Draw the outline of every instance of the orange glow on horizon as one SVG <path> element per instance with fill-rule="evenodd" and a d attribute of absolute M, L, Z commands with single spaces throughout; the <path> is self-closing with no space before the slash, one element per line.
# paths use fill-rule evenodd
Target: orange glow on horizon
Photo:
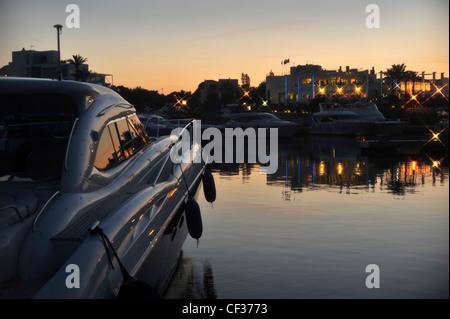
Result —
<path fill-rule="evenodd" d="M 113 0 L 108 2 L 100 1 L 82 13 L 81 28 L 70 30 L 64 26 L 61 36 L 61 59 L 70 59 L 74 53 L 88 58 L 89 69 L 95 72 L 112 74 L 114 84 L 132 88 L 140 87 L 167 95 L 181 90 L 194 92 L 204 80 L 217 80 L 221 78 L 239 79 L 243 72 L 249 74 L 252 86 L 257 87 L 271 70 L 278 75 L 284 71 L 279 61 L 288 54 L 293 65 L 305 65 L 308 60 L 327 69 L 338 69 L 342 64 L 369 70 L 374 67 L 377 72 L 386 70 L 396 63 L 405 63 L 408 69 L 420 72 L 448 72 L 449 66 L 448 30 L 444 26 L 448 25 L 448 2 L 444 1 L 430 5 L 426 2 L 411 4 L 416 7 L 405 15 L 405 7 L 387 2 L 382 9 L 392 14 L 382 16 L 381 28 L 372 31 L 364 27 L 364 7 L 350 2 L 343 2 L 336 6 L 329 1 L 336 9 L 332 12 L 317 11 L 316 3 L 292 2 L 283 14 L 276 14 L 275 10 L 284 7 L 276 2 L 266 2 L 262 5 L 254 0 L 250 0 L 241 6 L 222 6 L 214 1 L 206 6 L 181 0 L 167 1 L 138 1 L 128 5 Z M 2 21 L 9 31 L 3 35 L 0 53 L 0 68 L 11 61 L 11 52 L 21 50 L 24 45 L 37 51 L 54 50 L 56 42 L 52 26 L 47 22 L 65 17 L 64 12 L 50 1 L 28 1 L 24 10 L 20 1 L 8 1 L 2 8 Z M 350 45 L 345 44 L 353 40 L 364 53 Z M 336 25 L 343 31 L 339 36 L 335 36 Z M 330 47 L 336 49 L 330 55 Z M 308 43 L 307 49 L 302 43 Z"/>

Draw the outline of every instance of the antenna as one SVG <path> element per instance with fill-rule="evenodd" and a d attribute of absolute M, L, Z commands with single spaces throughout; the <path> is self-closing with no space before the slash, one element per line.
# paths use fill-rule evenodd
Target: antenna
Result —
<path fill-rule="evenodd" d="M 62 25 L 58 24 L 52 26 L 57 29 L 57 39 L 58 57 L 58 63 L 57 74 L 58 80 L 62 80 L 61 71 L 61 63 L 60 44 L 60 35 L 62 32 Z"/>

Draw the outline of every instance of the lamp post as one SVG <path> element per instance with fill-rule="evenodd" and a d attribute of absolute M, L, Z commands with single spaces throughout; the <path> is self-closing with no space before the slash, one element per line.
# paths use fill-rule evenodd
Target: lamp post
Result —
<path fill-rule="evenodd" d="M 62 32 L 62 25 L 58 24 L 52 26 L 57 29 L 57 43 L 58 55 L 58 59 L 57 74 L 58 80 L 62 80 L 61 69 L 61 63 L 60 44 L 60 35 Z"/>

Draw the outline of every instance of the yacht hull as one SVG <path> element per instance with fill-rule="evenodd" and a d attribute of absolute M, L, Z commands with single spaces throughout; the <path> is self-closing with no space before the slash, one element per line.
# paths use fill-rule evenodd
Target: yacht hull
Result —
<path fill-rule="evenodd" d="M 341 136 L 349 135 L 365 134 L 373 125 L 372 123 L 361 123 L 357 122 L 353 123 L 334 123 L 331 122 L 327 123 L 323 123 L 313 124 L 310 129 L 309 133 L 315 135 L 343 135 Z"/>

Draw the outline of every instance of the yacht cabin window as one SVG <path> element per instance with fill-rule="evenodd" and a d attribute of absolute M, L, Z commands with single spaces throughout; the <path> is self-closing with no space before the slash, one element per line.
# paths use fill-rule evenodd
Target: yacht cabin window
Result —
<path fill-rule="evenodd" d="M 142 125 L 136 116 L 134 115 L 127 118 L 123 118 L 113 122 L 109 123 L 103 131 L 98 144 L 95 162 L 94 166 L 99 170 L 104 171 L 112 168 L 134 155 L 151 142 L 142 128 Z"/>

